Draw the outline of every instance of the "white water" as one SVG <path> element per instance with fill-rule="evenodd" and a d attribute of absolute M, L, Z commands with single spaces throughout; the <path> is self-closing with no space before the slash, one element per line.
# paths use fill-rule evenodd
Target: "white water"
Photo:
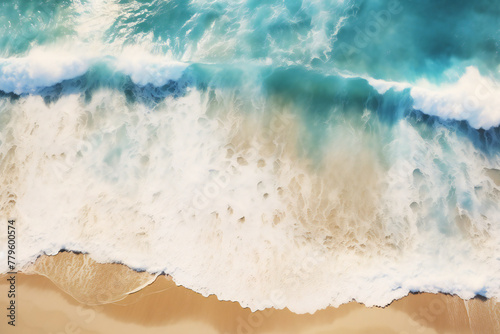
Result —
<path fill-rule="evenodd" d="M 48 107 L 39 96 L 27 96 L 14 101 L 2 100 L 1 154 L 2 158 L 2 215 L 16 217 L 18 226 L 19 266 L 25 265 L 42 253 L 55 254 L 62 248 L 86 252 L 99 262 L 119 261 L 133 268 L 171 274 L 177 283 L 206 295 L 215 293 L 220 299 L 237 301 L 255 310 L 273 306 L 301 313 L 347 302 L 353 298 L 368 305 L 384 305 L 412 290 L 455 293 L 467 299 L 480 292 L 489 297 L 500 297 L 499 234 L 499 187 L 485 174 L 484 167 L 499 168 L 500 162 L 486 158 L 469 143 L 443 127 L 435 142 L 426 141 L 404 120 L 390 130 L 395 140 L 387 148 L 388 166 L 381 163 L 367 147 L 370 140 L 368 134 L 339 127 L 332 129 L 329 148 L 320 166 L 311 166 L 312 161 L 296 155 L 295 142 L 303 132 L 301 123 L 286 111 L 270 122 L 240 113 L 230 95 L 219 91 L 216 96 L 225 105 L 209 116 L 207 96 L 193 89 L 186 96 L 176 99 L 168 98 L 153 110 L 141 104 L 128 104 L 120 92 L 103 90 L 95 94 L 87 105 L 79 95 L 64 96 Z M 449 194 L 451 184 L 456 188 L 458 207 L 448 207 L 443 201 Z M 6 272 L 6 252 L 2 249 L 0 272 Z M 438 138 L 448 141 L 451 151 L 443 151 Z M 452 184 L 442 180 L 453 175 Z M 450 171 L 443 175 L 443 163 Z M 440 220 L 440 214 L 452 219 Z M 285 124 L 270 127 L 264 124 Z M 6 244 L 5 234 L 0 242 Z"/>

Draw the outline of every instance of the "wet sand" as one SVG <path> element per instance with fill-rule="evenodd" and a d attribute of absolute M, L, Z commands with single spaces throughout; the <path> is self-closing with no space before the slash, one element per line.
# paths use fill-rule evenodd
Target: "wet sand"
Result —
<path fill-rule="evenodd" d="M 61 253 L 56 256 L 39 258 L 35 264 L 17 275 L 17 314 L 15 330 L 4 319 L 0 324 L 0 333 L 175 333 L 240 334 L 260 333 L 264 334 L 293 333 L 299 334 L 421 333 L 500 333 L 500 305 L 494 301 L 477 299 L 465 301 L 456 296 L 440 294 L 422 294 L 410 295 L 384 308 L 368 308 L 361 304 L 353 302 L 342 306 L 318 311 L 314 314 L 297 315 L 287 310 L 270 309 L 254 312 L 241 307 L 238 303 L 218 300 L 215 296 L 205 297 L 181 286 L 176 286 L 169 276 L 156 276 L 145 273 L 137 273 L 120 264 L 97 264 L 83 254 Z M 2 275 L 0 282 L 0 305 L 8 305 L 6 275 Z M 128 295 L 123 292 L 137 291 Z M 110 285 L 111 280 L 120 281 Z M 142 287 L 152 281 L 150 285 Z"/>

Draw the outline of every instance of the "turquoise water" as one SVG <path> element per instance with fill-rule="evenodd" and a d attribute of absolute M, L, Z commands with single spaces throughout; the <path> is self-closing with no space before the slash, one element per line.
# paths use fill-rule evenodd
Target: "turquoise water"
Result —
<path fill-rule="evenodd" d="M 99 261 L 118 261 L 137 269 L 171 274 L 178 283 L 200 292 L 239 302 L 254 309 L 272 306 L 304 313 L 355 299 L 368 305 L 383 305 L 412 291 L 449 292 L 468 299 L 476 294 L 492 297 L 500 296 L 500 85 L 500 5 L 494 1 L 181 1 L 18 1 L 0 2 L 0 155 L 2 216 L 16 217 L 21 225 L 22 265 L 42 254 L 65 249 L 86 252 Z M 271 297 L 276 291 L 283 292 L 281 300 Z"/>
<path fill-rule="evenodd" d="M 230 64 L 235 63 L 270 61 L 277 65 L 295 65 L 327 71 L 344 70 L 386 80 L 415 80 L 424 77 L 441 82 L 451 68 L 461 73 L 466 66 L 477 66 L 484 75 L 498 75 L 496 69 L 500 63 L 498 52 L 498 24 L 499 6 L 493 1 L 443 1 L 437 4 L 433 1 L 393 1 L 263 1 L 104 1 L 102 7 L 116 6 L 117 12 L 99 34 L 99 41 L 130 46 L 145 40 L 153 44 L 148 47 L 157 53 L 171 53 L 175 59 L 193 62 Z M 4 56 L 21 56 L 35 45 L 50 45 L 58 42 L 79 39 L 79 23 L 93 20 L 87 17 L 98 5 L 91 1 L 15 1 L 2 3 L 0 47 Z M 86 40 L 96 38 L 88 35 Z"/>

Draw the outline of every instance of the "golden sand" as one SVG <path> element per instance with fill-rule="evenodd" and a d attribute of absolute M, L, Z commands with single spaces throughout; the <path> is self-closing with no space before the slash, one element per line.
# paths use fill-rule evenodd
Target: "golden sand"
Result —
<path fill-rule="evenodd" d="M 17 275 L 17 314 L 15 330 L 4 319 L 0 324 L 0 333 L 172 333 L 242 334 L 259 333 L 265 334 L 292 333 L 301 334 L 416 333 L 500 333 L 500 305 L 491 300 L 484 301 L 477 299 L 465 301 L 458 297 L 440 294 L 423 294 L 411 295 L 394 302 L 386 308 L 369 308 L 354 302 L 333 308 L 318 311 L 314 314 L 297 315 L 287 310 L 268 309 L 263 311 L 252 312 L 235 302 L 220 301 L 214 296 L 205 297 L 181 286 L 176 286 L 169 276 L 156 277 L 145 273 L 136 273 L 124 265 L 114 264 L 97 264 L 84 254 L 62 253 L 55 256 L 39 258 L 34 265 Z M 0 282 L 0 305 L 7 305 L 7 282 L 4 274 Z M 141 289 L 148 280 L 155 282 Z M 139 290 L 123 298 L 124 293 Z M 118 284 L 110 284 L 109 280 L 118 280 Z M 93 303 L 88 305 L 77 300 Z M 105 304 L 95 305 L 98 301 Z"/>

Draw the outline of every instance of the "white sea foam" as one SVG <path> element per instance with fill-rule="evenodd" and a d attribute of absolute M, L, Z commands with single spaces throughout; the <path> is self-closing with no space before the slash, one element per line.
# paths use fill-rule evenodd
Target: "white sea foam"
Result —
<path fill-rule="evenodd" d="M 371 86 L 375 88 L 380 94 L 383 94 L 387 92 L 391 88 L 396 91 L 401 91 L 407 88 L 411 88 L 411 85 L 407 83 L 403 83 L 392 81 L 388 81 L 384 80 L 365 77 Z M 354 75 L 346 76 L 344 74 L 344 77 L 355 77 Z"/>
<path fill-rule="evenodd" d="M 500 125 L 500 84 L 493 79 L 481 75 L 477 68 L 471 66 L 467 68 L 462 77 L 454 83 L 449 84 L 435 85 L 423 80 L 415 84 L 403 83 L 367 78 L 368 82 L 381 94 L 385 93 L 388 89 L 401 90 L 407 88 L 411 88 L 411 95 L 414 100 L 414 108 L 430 115 L 438 116 L 445 119 L 462 120 L 466 120 L 472 127 L 488 129 Z"/>
<path fill-rule="evenodd" d="M 368 305 L 384 305 L 412 290 L 456 293 L 467 299 L 480 291 L 489 297 L 500 297 L 499 232 L 499 188 L 482 168 L 500 168 L 500 161 L 485 156 L 471 144 L 445 128 L 438 132 L 436 140 L 429 142 L 404 120 L 389 131 L 394 140 L 385 148 L 386 160 L 382 165 L 369 147 L 369 134 L 339 125 L 330 130 L 323 164 L 312 169 L 307 159 L 296 154 L 295 145 L 302 125 L 286 111 L 267 123 L 236 111 L 240 102 L 219 91 L 210 99 L 203 93 L 193 90 L 183 97 L 167 99 L 153 110 L 143 105 L 127 103 L 124 94 L 114 91 L 97 91 L 88 105 L 80 95 L 65 96 L 47 106 L 41 97 L 27 96 L 14 101 L 2 100 L 3 123 L 0 133 L 2 215 L 16 217 L 18 225 L 19 265 L 23 266 L 43 252 L 54 254 L 63 248 L 87 252 L 99 262 L 119 261 L 132 267 L 171 274 L 176 282 L 205 295 L 216 294 L 219 299 L 234 300 L 255 310 L 273 306 L 301 313 L 347 302 L 353 298 Z M 0 257 L 0 272 L 7 272 L 4 249 Z M 445 200 L 451 196 L 457 198 L 457 206 L 450 206 Z M 5 234 L 0 234 L 0 244 L 6 245 Z M 220 102 L 215 114 L 210 104 Z M 449 150 L 442 150 L 441 141 L 446 141 Z"/>
<path fill-rule="evenodd" d="M 108 55 L 103 48 L 85 51 L 85 45 L 66 45 L 67 52 L 43 47 L 35 48 L 25 57 L 14 57 L 0 59 L 0 90 L 8 93 L 12 92 L 18 94 L 35 92 L 40 88 L 52 86 L 65 80 L 72 79 L 85 74 L 91 66 L 101 62 L 105 63 L 115 70 L 130 76 L 133 82 L 139 85 L 145 85 L 149 83 L 159 87 L 171 80 L 178 80 L 189 64 L 175 61 L 166 56 L 154 55 L 142 48 L 136 47 L 125 48 L 123 51 Z"/>
<path fill-rule="evenodd" d="M 36 91 L 36 89 L 53 85 L 66 79 L 70 79 L 82 75 L 87 71 L 89 64 L 89 60 L 84 57 L 80 57 L 68 52 L 60 51 L 50 51 L 39 48 L 32 51 L 25 57 L 13 57 L 0 59 L 0 90 L 7 92 L 13 92 L 17 94 Z"/>
<path fill-rule="evenodd" d="M 130 76 L 134 83 L 141 85 L 151 84 L 155 86 L 163 86 L 171 80 L 175 81 L 179 79 L 188 65 L 187 63 L 177 62 L 165 56 L 153 55 L 137 47 L 130 47 L 125 49 L 119 57 L 116 65 L 117 69 Z"/>
<path fill-rule="evenodd" d="M 500 125 L 500 85 L 492 79 L 482 76 L 476 68 L 472 67 L 468 67 L 465 73 L 456 83 L 439 87 L 426 84 L 421 84 L 413 88 L 411 93 L 415 103 L 414 107 L 423 111 L 428 114 L 438 116 L 447 119 L 467 120 L 472 127 L 488 129 Z"/>

